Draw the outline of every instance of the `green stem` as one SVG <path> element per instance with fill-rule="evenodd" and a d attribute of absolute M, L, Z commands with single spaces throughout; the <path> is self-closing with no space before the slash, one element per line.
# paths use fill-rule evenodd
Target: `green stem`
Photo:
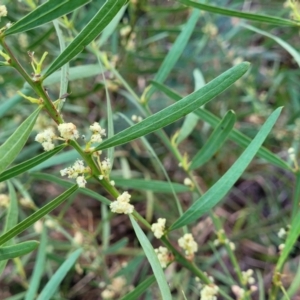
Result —
<path fill-rule="evenodd" d="M 61 115 L 59 113 L 54 106 L 47 93 L 42 86 L 42 82 L 38 81 L 33 81 L 26 71 L 19 62 L 12 52 L 9 47 L 5 42 L 3 37 L 3 39 L 0 39 L 0 42 L 3 48 L 6 51 L 10 58 L 9 62 L 12 67 L 16 69 L 19 73 L 25 80 L 33 89 L 39 97 L 43 100 L 43 104 L 45 109 L 53 120 L 58 124 L 59 124 L 63 123 L 63 119 Z"/>

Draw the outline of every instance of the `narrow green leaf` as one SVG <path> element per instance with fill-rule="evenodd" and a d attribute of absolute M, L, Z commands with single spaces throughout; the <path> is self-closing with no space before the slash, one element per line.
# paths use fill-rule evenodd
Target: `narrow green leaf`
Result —
<path fill-rule="evenodd" d="M 64 144 L 54 148 L 54 149 L 43 153 L 22 163 L 21 163 L 6 170 L 1 174 L 0 175 L 0 182 L 1 182 L 16 176 L 29 170 L 35 166 L 39 165 L 40 164 L 56 154 L 57 153 L 61 151 L 66 145 Z"/>
<path fill-rule="evenodd" d="M 25 241 L 27 242 L 20 243 L 15 245 L 3 247 L 0 247 L 0 261 L 6 260 L 14 258 L 27 254 L 31 252 L 37 248 L 39 244 L 39 242 L 35 241 Z"/>
<path fill-rule="evenodd" d="M 155 276 L 152 275 L 146 279 L 141 283 L 133 290 L 129 293 L 120 299 L 123 300 L 134 300 L 139 299 L 139 298 L 155 281 Z"/>
<path fill-rule="evenodd" d="M 30 282 L 29 287 L 24 300 L 34 300 L 38 291 L 38 288 L 40 284 L 44 270 L 45 269 L 40 267 L 45 265 L 47 250 L 46 252 L 47 240 L 47 231 L 46 226 L 43 226 L 43 230 L 41 236 L 40 243 L 34 268 L 32 276 Z"/>
<path fill-rule="evenodd" d="M 106 140 L 96 147 L 95 151 L 127 143 L 139 137 L 143 136 L 172 123 L 203 105 L 225 90 L 242 76 L 249 69 L 249 63 L 245 62 L 238 65 L 228 70 L 213 80 L 203 87 L 172 105 L 148 117 L 139 123 L 124 130 L 118 133 L 111 138 Z"/>
<path fill-rule="evenodd" d="M 3 233 L 5 234 L 11 230 L 17 223 L 18 221 L 18 202 L 16 193 L 14 187 L 11 182 L 8 181 L 9 195 L 10 202 L 6 217 L 5 222 Z M 0 275 L 1 275 L 6 265 L 7 261 L 1 261 L 0 264 Z M 7 242 L 2 246 L 9 246 L 13 245 L 13 240 L 9 241 L 5 241 Z"/>
<path fill-rule="evenodd" d="M 129 215 L 131 222 L 137 237 L 141 245 L 150 264 L 157 282 L 160 290 L 161 294 L 163 300 L 172 300 L 172 298 L 168 284 L 161 266 L 158 260 L 157 255 L 154 250 L 146 235 L 144 233 L 132 215 Z"/>
<path fill-rule="evenodd" d="M 233 111 L 229 111 L 222 120 L 219 124 L 214 130 L 205 144 L 200 150 L 194 157 L 191 161 L 190 170 L 193 170 L 199 167 L 208 161 L 221 147 L 226 140 L 228 136 L 232 130 L 236 120 L 236 116 Z"/>
<path fill-rule="evenodd" d="M 281 159 L 276 155 L 271 152 L 267 149 L 263 147 L 261 147 L 257 154 L 260 157 L 264 159 L 268 162 L 285 170 L 292 171 L 292 169 L 285 161 Z M 194 112 L 198 117 L 206 122 L 212 126 L 212 127 L 216 127 L 220 122 L 222 120 L 207 110 L 202 108 L 194 111 Z M 248 146 L 251 141 L 251 139 L 239 131 L 235 129 L 230 132 L 229 138 L 240 146 L 244 148 Z M 174 91 L 162 84 L 154 82 L 152 82 L 157 88 L 168 96 L 175 101 L 179 101 L 182 97 Z"/>
<path fill-rule="evenodd" d="M 37 108 L 17 129 L 5 142 L 5 143 L 0 146 L 0 174 L 12 163 L 22 149 L 26 142 L 31 132 L 40 111 L 40 108 Z"/>
<path fill-rule="evenodd" d="M 93 41 L 112 20 L 117 14 L 121 9 L 123 5 L 128 1 L 126 0 L 107 0 L 98 12 L 93 18 L 83 29 L 67 47 L 56 59 L 52 64 L 47 70 L 43 77 L 44 78 L 48 77 L 48 76 L 68 62 L 81 52 L 84 48 L 86 46 Z"/>
<path fill-rule="evenodd" d="M 280 38 L 276 36 L 265 31 L 259 29 L 255 27 L 245 24 L 241 24 L 241 26 L 250 30 L 256 32 L 260 34 L 268 37 L 272 39 L 285 49 L 294 59 L 297 63 L 300 68 L 300 53 L 294 48 L 286 42 Z"/>
<path fill-rule="evenodd" d="M 166 56 L 164 60 L 156 74 L 154 80 L 158 82 L 163 83 L 175 65 L 185 48 L 193 32 L 199 17 L 199 11 L 194 10 L 189 17 L 180 34 L 177 38 L 173 45 L 171 49 Z M 147 91 L 146 96 L 147 101 L 155 91 L 155 87 L 151 86 L 149 90 Z"/>
<path fill-rule="evenodd" d="M 67 14 L 91 1 L 92 0 L 48 0 L 23 18 L 13 24 L 10 28 L 5 31 L 5 36 L 26 31 L 52 21 L 62 16 Z"/>
<path fill-rule="evenodd" d="M 83 249 L 79 248 L 81 249 L 78 249 L 69 256 L 59 268 L 51 278 L 46 285 L 38 297 L 37 300 L 48 300 L 52 298 L 56 292 L 63 279 L 64 279 L 68 272 L 72 267 L 75 263 L 81 254 Z"/>
<path fill-rule="evenodd" d="M 277 108 L 266 121 L 260 130 L 252 141 L 242 154 L 232 166 L 212 187 L 189 208 L 170 228 L 170 230 L 174 230 L 191 223 L 196 220 L 215 206 L 228 192 L 245 170 L 252 160 L 276 122 L 281 112 L 282 108 Z"/>
<path fill-rule="evenodd" d="M 78 184 L 74 185 L 59 196 L 50 202 L 40 209 L 38 210 L 28 217 L 12 228 L 1 236 L 0 237 L 0 245 L 4 244 L 7 241 L 11 239 L 19 234 L 35 223 L 37 221 L 53 210 L 61 204 L 78 189 Z"/>
<path fill-rule="evenodd" d="M 285 242 L 285 245 L 280 256 L 275 268 L 277 272 L 281 273 L 284 263 L 286 260 L 289 254 L 295 245 L 295 244 L 297 240 L 300 235 L 300 210 L 293 219 L 291 225 L 287 238 Z"/>
<path fill-rule="evenodd" d="M 226 16 L 235 17 L 266 23 L 267 23 L 280 26 L 300 26 L 298 22 L 290 20 L 272 16 L 249 13 L 219 7 L 200 3 L 191 1 L 189 0 L 176 0 L 179 2 L 183 4 L 188 6 L 217 14 L 226 15 Z"/>
<path fill-rule="evenodd" d="M 176 183 L 172 183 L 161 181 L 154 180 L 136 179 L 129 179 L 113 177 L 111 178 L 114 180 L 117 187 L 127 188 L 131 188 L 141 190 L 148 190 L 160 193 L 172 193 L 172 187 L 176 193 L 180 193 L 189 191 L 188 187 L 184 185 Z M 173 184 L 171 188 L 170 184 Z"/>

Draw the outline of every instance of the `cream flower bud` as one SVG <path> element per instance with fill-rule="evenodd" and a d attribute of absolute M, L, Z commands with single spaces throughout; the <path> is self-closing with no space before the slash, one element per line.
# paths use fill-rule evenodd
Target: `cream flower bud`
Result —
<path fill-rule="evenodd" d="M 118 197 L 116 201 L 113 201 L 110 205 L 111 210 L 112 212 L 122 214 L 122 213 L 126 214 L 130 214 L 133 212 L 134 208 L 134 206 L 130 204 L 129 204 L 131 196 L 126 190 L 123 194 Z"/>
<path fill-rule="evenodd" d="M 7 9 L 5 5 L 0 5 L 0 17 L 3 17 L 7 16 Z"/>
<path fill-rule="evenodd" d="M 100 123 L 94 122 L 93 125 L 90 125 L 90 129 L 93 133 L 94 134 L 99 134 L 101 136 L 105 136 L 106 134 L 106 133 L 105 129 L 101 129 L 103 128 L 98 124 Z"/>
<path fill-rule="evenodd" d="M 195 242 L 193 237 L 192 234 L 188 234 L 188 233 L 186 234 L 178 240 L 178 242 L 179 246 L 185 250 L 185 254 L 189 256 L 191 255 L 192 256 L 198 250 L 198 246 L 196 242 Z"/>
<path fill-rule="evenodd" d="M 208 285 L 204 285 L 204 286 L 201 291 L 200 296 L 200 300 L 217 300 L 216 294 L 217 296 L 219 289 L 215 284 L 210 284 Z"/>
<path fill-rule="evenodd" d="M 75 125 L 72 123 L 63 123 L 58 125 L 58 129 L 60 133 L 61 137 L 67 140 L 72 139 L 77 139 L 79 138 L 79 134 L 77 129 Z"/>
<path fill-rule="evenodd" d="M 170 262 L 170 257 L 168 249 L 164 247 L 160 246 L 159 248 L 155 249 L 154 249 L 157 255 L 157 257 L 160 263 L 162 268 L 166 268 L 168 263 Z"/>
<path fill-rule="evenodd" d="M 76 179 L 76 181 L 77 183 L 80 188 L 85 188 L 85 186 L 87 182 L 84 177 L 85 176 L 78 176 Z"/>
<path fill-rule="evenodd" d="M 45 151 L 49 151 L 53 149 L 54 149 L 55 145 L 53 143 L 49 142 L 46 142 L 42 143 L 42 145 Z"/>
<path fill-rule="evenodd" d="M 4 207 L 8 207 L 10 202 L 10 200 L 8 196 L 9 195 L 4 194 L 0 194 L 0 208 L 1 206 Z"/>
<path fill-rule="evenodd" d="M 157 223 L 153 223 L 151 227 L 151 229 L 153 232 L 155 237 L 159 239 L 163 236 L 165 228 L 166 219 L 162 218 L 159 218 L 157 221 Z"/>
<path fill-rule="evenodd" d="M 277 235 L 278 235 L 279 238 L 284 238 L 285 237 L 287 233 L 285 229 L 284 228 L 280 228 L 280 229 Z"/>

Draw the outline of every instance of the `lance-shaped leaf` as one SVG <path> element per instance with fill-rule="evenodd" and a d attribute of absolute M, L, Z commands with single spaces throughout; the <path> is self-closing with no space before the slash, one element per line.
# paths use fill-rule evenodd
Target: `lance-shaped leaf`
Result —
<path fill-rule="evenodd" d="M 4 144 L 0 146 L 0 174 L 11 164 L 22 149 L 26 142 L 31 132 L 40 111 L 40 108 L 39 108 L 29 116 L 17 129 L 5 142 Z"/>
<path fill-rule="evenodd" d="M 31 29 L 52 21 L 62 16 L 67 14 L 91 1 L 92 0 L 48 0 L 23 18 L 15 23 L 5 31 L 5 36 L 9 35 L 30 30 Z"/>
<path fill-rule="evenodd" d="M 218 7 L 220 6 L 214 6 L 188 0 L 176 0 L 179 2 L 190 7 L 201 9 L 201 10 L 223 15 L 256 21 L 260 22 L 267 23 L 279 26 L 300 26 L 300 23 L 290 20 L 272 16 L 249 13 Z"/>
<path fill-rule="evenodd" d="M 204 214 L 214 207 L 218 203 L 219 203 L 232 187 L 250 163 L 261 146 L 274 125 L 280 114 L 282 108 L 277 108 L 271 115 L 264 124 L 260 130 L 252 141 L 242 154 L 232 166 L 214 185 L 187 210 L 170 228 L 170 230 L 174 230 L 189 224 L 193 222 L 199 218 Z"/>
<path fill-rule="evenodd" d="M 25 230 L 32 225 L 37 221 L 53 210 L 61 204 L 79 188 L 78 185 L 73 185 L 72 187 L 67 190 L 59 196 L 34 213 L 6 232 L 1 236 L 0 237 L 0 245 L 1 245 L 12 238 L 16 236 Z"/>
<path fill-rule="evenodd" d="M 14 258 L 27 254 L 31 252 L 37 248 L 39 244 L 39 242 L 35 241 L 25 241 L 27 242 L 20 243 L 15 245 L 3 247 L 0 247 L 0 261 Z"/>
<path fill-rule="evenodd" d="M 95 151 L 127 143 L 137 138 L 148 134 L 174 122 L 208 102 L 225 90 L 243 75 L 249 69 L 249 63 L 244 62 L 228 70 L 210 82 L 202 88 L 182 99 L 176 103 L 154 114 L 135 125 L 128 128 L 118 133 L 111 138 L 107 139 L 98 146 L 96 147 Z"/>
<path fill-rule="evenodd" d="M 173 191 L 177 193 L 188 192 L 190 189 L 186 186 L 181 184 L 169 182 L 153 180 L 137 179 L 130 179 L 111 177 L 115 182 L 115 185 L 118 187 L 127 188 L 131 188 L 141 190 L 146 190 L 153 191 L 159 193 L 173 193 L 172 188 L 175 190 Z"/>
<path fill-rule="evenodd" d="M 147 237 L 138 224 L 132 215 L 129 215 L 131 222 L 137 237 L 141 245 L 150 264 L 155 277 L 159 287 L 161 294 L 163 300 L 171 300 L 172 298 L 168 284 L 165 276 L 156 254 L 152 246 Z"/>
<path fill-rule="evenodd" d="M 236 117 L 233 111 L 229 111 L 222 120 L 219 124 L 214 130 L 205 144 L 200 150 L 194 157 L 191 161 L 191 164 L 189 168 L 191 170 L 195 169 L 199 167 L 208 161 L 221 147 L 226 140 L 232 129 L 235 123 Z"/>
<path fill-rule="evenodd" d="M 127 0 L 107 0 L 98 12 L 93 18 L 82 30 L 68 46 L 56 59 L 52 64 L 47 70 L 43 77 L 44 78 L 48 77 L 48 76 L 68 62 L 81 52 L 84 48 L 86 46 L 93 41 L 112 20 L 115 17 Z"/>
<path fill-rule="evenodd" d="M 53 156 L 60 151 L 67 145 L 64 144 L 59 146 L 58 146 L 51 150 L 43 153 L 22 163 L 21 163 L 6 170 L 1 174 L 0 175 L 0 182 L 1 182 L 16 176 L 40 164 L 48 159 Z"/>
<path fill-rule="evenodd" d="M 55 273 L 48 282 L 38 297 L 37 300 L 48 300 L 52 299 L 52 298 L 56 292 L 60 284 L 74 264 L 81 254 L 83 249 L 80 248 L 71 254 L 64 262 Z"/>
<path fill-rule="evenodd" d="M 274 165 L 289 171 L 292 171 L 292 169 L 286 162 L 276 155 L 274 154 L 264 147 L 261 147 L 257 154 L 260 157 L 264 159 L 270 163 Z M 212 126 L 212 127 L 216 127 L 219 123 L 221 119 L 205 109 L 201 108 L 194 111 L 194 114 L 198 116 L 202 120 L 206 122 Z M 243 148 L 247 147 L 251 141 L 251 139 L 236 129 L 233 129 L 230 133 L 229 138 Z M 155 82 L 151 83 L 156 86 L 159 90 L 166 94 L 167 96 L 176 101 L 180 101 L 182 97 L 174 91 L 168 87 L 162 84 Z"/>

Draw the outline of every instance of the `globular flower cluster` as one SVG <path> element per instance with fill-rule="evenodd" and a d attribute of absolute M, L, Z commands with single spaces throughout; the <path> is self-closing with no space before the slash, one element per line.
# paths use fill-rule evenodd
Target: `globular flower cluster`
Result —
<path fill-rule="evenodd" d="M 79 136 L 78 130 L 77 130 L 75 125 L 72 123 L 63 123 L 58 125 L 58 129 L 60 133 L 61 138 L 57 137 L 54 132 L 52 128 L 49 128 L 40 133 L 36 135 L 35 141 L 41 143 L 45 151 L 49 151 L 53 149 L 55 147 L 54 142 L 54 140 L 61 139 L 68 140 L 73 139 L 77 139 Z"/>
<path fill-rule="evenodd" d="M 62 138 L 68 140 L 72 140 L 77 139 L 79 138 L 79 134 L 77 129 L 75 125 L 72 123 L 63 123 L 58 125 L 58 129 Z"/>
<path fill-rule="evenodd" d="M 219 289 L 217 285 L 213 284 L 208 284 L 210 285 L 204 285 L 200 293 L 200 300 L 217 300 L 216 294 L 217 296 Z"/>
<path fill-rule="evenodd" d="M 111 167 L 111 163 L 109 159 L 110 158 L 107 158 L 102 161 L 101 162 L 101 167 L 100 165 L 102 173 L 102 174 L 107 175 L 109 174 Z"/>
<path fill-rule="evenodd" d="M 192 234 L 188 233 L 186 234 L 178 240 L 178 242 L 179 246 L 185 250 L 185 254 L 188 256 L 193 256 L 195 252 L 199 251 L 198 250 L 198 246 L 196 242 L 195 242 L 193 237 Z"/>
<path fill-rule="evenodd" d="M 226 238 L 225 233 L 226 232 L 222 229 L 220 229 L 217 233 L 217 238 L 218 239 L 214 240 L 214 244 L 216 247 L 220 245 L 224 245 L 227 244 L 233 252 L 236 248 L 234 243 L 230 241 L 230 240 Z"/>
<path fill-rule="evenodd" d="M 84 173 L 87 173 L 89 170 L 90 169 L 84 166 L 84 162 L 81 160 L 77 160 L 74 164 L 73 166 L 66 168 L 60 171 L 62 177 L 63 176 L 68 176 L 68 178 L 72 178 L 76 179 L 76 181 L 79 187 L 85 187 L 86 183 L 85 176 L 84 178 Z"/>
<path fill-rule="evenodd" d="M 102 142 L 102 137 L 107 135 L 106 134 L 105 129 L 101 129 L 103 128 L 98 124 L 100 123 L 94 122 L 91 126 L 90 124 L 90 129 L 92 132 L 93 133 L 90 140 L 91 143 L 97 143 Z"/>
<path fill-rule="evenodd" d="M 55 147 L 54 143 L 53 143 L 56 138 L 57 140 L 57 137 L 51 128 L 49 128 L 40 133 L 36 135 L 35 140 L 36 141 L 42 144 L 43 147 L 45 151 L 49 151 L 53 149 Z"/>
<path fill-rule="evenodd" d="M 172 259 L 172 255 L 171 257 L 170 253 L 167 248 L 161 246 L 158 248 L 153 250 L 156 252 L 157 256 L 158 259 L 160 263 L 162 268 L 166 268 L 169 262 L 170 263 Z"/>
<path fill-rule="evenodd" d="M 124 292 L 125 285 L 126 287 L 126 282 L 125 278 L 121 277 L 117 277 L 112 280 L 111 284 L 108 285 L 105 290 L 102 291 L 101 295 L 103 299 L 110 299 L 115 298 L 116 295 L 120 295 L 123 290 Z"/>
<path fill-rule="evenodd" d="M 7 16 L 7 9 L 5 5 L 0 5 L 0 17 L 3 17 Z"/>
<path fill-rule="evenodd" d="M 158 239 L 160 239 L 164 234 L 165 227 L 166 221 L 167 220 L 163 218 L 159 218 L 157 221 L 157 223 L 153 223 L 151 227 L 152 232 L 153 230 L 154 236 Z"/>
<path fill-rule="evenodd" d="M 112 212 L 120 214 L 129 214 L 133 213 L 134 207 L 134 206 L 129 203 L 130 201 L 131 195 L 126 191 L 119 196 L 118 196 L 116 201 L 114 201 L 110 204 L 110 208 Z"/>
<path fill-rule="evenodd" d="M 194 186 L 194 185 L 191 179 L 189 178 L 185 178 L 184 181 L 184 185 L 185 185 L 192 189 Z"/>
<path fill-rule="evenodd" d="M 4 194 L 0 194 L 0 207 L 5 207 L 7 208 L 9 206 L 10 200 L 8 196 L 9 195 Z"/>
<path fill-rule="evenodd" d="M 253 273 L 254 273 L 252 269 L 248 269 L 247 271 L 243 271 L 242 274 L 242 276 L 244 284 L 246 284 L 253 285 L 255 282 L 255 278 L 253 277 Z"/>

